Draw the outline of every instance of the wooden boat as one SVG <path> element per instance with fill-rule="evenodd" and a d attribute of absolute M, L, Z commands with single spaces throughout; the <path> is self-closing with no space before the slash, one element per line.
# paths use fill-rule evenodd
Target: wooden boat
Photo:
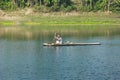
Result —
<path fill-rule="evenodd" d="M 49 43 L 43 43 L 43 46 L 79 46 L 92 45 L 102 45 L 98 42 L 94 43 L 65 43 L 61 44 Z"/>

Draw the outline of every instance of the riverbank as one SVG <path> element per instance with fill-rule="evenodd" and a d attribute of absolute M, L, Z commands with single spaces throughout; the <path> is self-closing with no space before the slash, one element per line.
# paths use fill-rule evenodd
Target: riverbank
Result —
<path fill-rule="evenodd" d="M 51 13 L 35 13 L 32 11 L 28 9 L 25 13 L 25 10 L 16 12 L 3 12 L 3 13 L 0 17 L 0 37 L 10 36 L 12 35 L 13 37 L 24 36 L 24 38 L 31 38 L 36 37 L 36 38 L 40 36 L 41 35 L 47 35 L 51 33 L 52 35 L 54 32 L 58 32 L 65 35 L 77 35 L 81 36 L 94 35 L 108 35 L 119 34 L 120 26 L 120 16 L 119 14 L 103 12 L 95 12 L 97 13 L 91 12 L 84 12 L 80 13 L 76 12 L 66 13 L 61 12 Z"/>
<path fill-rule="evenodd" d="M 38 28 L 40 26 L 43 25 L 50 26 L 50 25 L 54 26 L 65 25 L 120 25 L 120 14 L 117 14 L 109 12 L 71 12 L 67 13 L 63 12 L 57 12 L 45 13 L 41 13 L 35 12 L 31 9 L 25 9 L 16 11 L 11 12 L 7 12 L 3 11 L 0 10 L 0 24 L 3 26 L 9 26 L 20 25 L 31 26 L 35 26 L 35 24 Z M 40 25 L 38 26 L 36 25 Z"/>

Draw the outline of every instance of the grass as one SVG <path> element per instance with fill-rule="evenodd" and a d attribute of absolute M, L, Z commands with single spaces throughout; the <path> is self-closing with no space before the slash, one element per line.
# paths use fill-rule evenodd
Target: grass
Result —
<path fill-rule="evenodd" d="M 70 26 L 73 25 L 71 26 L 77 25 L 81 26 L 82 25 L 89 25 L 87 26 L 92 25 L 120 25 L 120 18 L 116 17 L 116 14 L 115 16 L 113 15 L 85 15 L 69 16 L 60 16 L 56 15 L 52 16 L 48 15 L 50 16 L 33 16 L 35 17 L 31 16 L 26 16 L 22 19 L 24 20 L 18 20 L 17 22 L 13 20 L 13 21 L 11 20 L 7 21 L 9 20 L 0 21 L 0 24 L 4 26 L 9 25 L 13 26 L 16 25 L 20 25 L 20 23 L 23 27 L 23 25 L 26 26 L 35 26 L 40 27 L 44 25 L 45 26 L 68 26 L 66 25 Z"/>

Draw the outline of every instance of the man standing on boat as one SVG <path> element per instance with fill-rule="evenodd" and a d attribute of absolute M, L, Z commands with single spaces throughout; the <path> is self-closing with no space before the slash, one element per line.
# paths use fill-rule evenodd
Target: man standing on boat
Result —
<path fill-rule="evenodd" d="M 62 39 L 61 35 L 60 35 L 56 33 L 55 32 L 54 40 L 55 44 L 62 44 Z"/>

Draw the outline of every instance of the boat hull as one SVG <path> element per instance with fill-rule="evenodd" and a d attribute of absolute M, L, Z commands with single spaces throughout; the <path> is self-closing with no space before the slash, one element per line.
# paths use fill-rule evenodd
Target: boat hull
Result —
<path fill-rule="evenodd" d="M 44 43 L 43 46 L 79 46 L 92 45 L 102 45 L 98 42 L 94 43 L 66 43 L 60 44 L 48 43 Z"/>

